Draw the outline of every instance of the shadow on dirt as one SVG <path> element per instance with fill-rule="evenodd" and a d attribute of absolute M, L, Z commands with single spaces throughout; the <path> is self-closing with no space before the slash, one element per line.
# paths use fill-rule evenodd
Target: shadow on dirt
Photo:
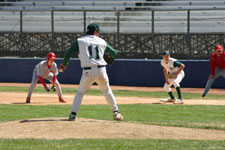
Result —
<path fill-rule="evenodd" d="M 21 120 L 20 123 L 24 123 L 35 122 L 48 122 L 61 121 L 68 121 L 68 119 L 38 119 L 40 120 L 34 119 L 36 120 Z"/>

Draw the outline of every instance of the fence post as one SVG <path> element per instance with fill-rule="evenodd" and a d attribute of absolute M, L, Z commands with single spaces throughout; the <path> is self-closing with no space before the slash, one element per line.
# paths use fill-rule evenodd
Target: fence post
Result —
<path fill-rule="evenodd" d="M 52 36 L 51 47 L 51 51 L 55 51 L 54 47 L 55 49 L 54 42 L 54 11 L 52 8 L 51 13 L 51 30 Z"/>
<path fill-rule="evenodd" d="M 189 51 L 189 56 L 192 54 L 191 49 L 192 51 L 191 41 L 190 28 L 190 9 L 188 9 L 187 12 L 187 37 L 186 35 L 187 40 L 187 44 Z"/>
<path fill-rule="evenodd" d="M 86 10 L 84 10 L 83 15 L 84 19 L 83 17 L 84 21 L 84 34 L 86 34 Z"/>
<path fill-rule="evenodd" d="M 24 51 L 25 49 L 24 43 L 23 40 L 24 42 L 24 37 L 25 35 L 23 33 L 23 10 L 20 10 L 20 28 L 19 41 L 20 45 L 19 43 L 20 47 L 19 45 L 21 51 Z"/>
<path fill-rule="evenodd" d="M 152 10 L 152 34 L 154 34 L 154 18 L 155 12 L 156 11 Z"/>
<path fill-rule="evenodd" d="M 116 45 L 117 50 L 118 49 L 120 45 L 120 39 L 119 41 L 120 37 L 120 12 L 118 9 L 117 14 L 117 32 Z"/>
<path fill-rule="evenodd" d="M 154 54 L 155 52 L 155 37 L 154 24 L 154 20 L 155 10 L 152 10 L 152 50 Z"/>
<path fill-rule="evenodd" d="M 188 9 L 187 12 L 187 32 L 189 35 L 190 31 L 190 9 Z"/>
<path fill-rule="evenodd" d="M 20 10 L 20 33 L 24 32 L 23 31 L 23 10 Z"/>
<path fill-rule="evenodd" d="M 53 35 L 54 32 L 54 10 L 51 10 L 51 31 Z"/>

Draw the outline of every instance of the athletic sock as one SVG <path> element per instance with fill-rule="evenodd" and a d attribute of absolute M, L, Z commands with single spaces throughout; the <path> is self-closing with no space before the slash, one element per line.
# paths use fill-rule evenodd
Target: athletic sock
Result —
<path fill-rule="evenodd" d="M 168 92 L 169 96 L 170 94 L 171 99 L 175 99 L 174 95 L 173 95 L 172 91 Z"/>
<path fill-rule="evenodd" d="M 179 99 L 182 100 L 181 88 L 180 87 L 176 87 L 177 92 L 178 96 Z"/>

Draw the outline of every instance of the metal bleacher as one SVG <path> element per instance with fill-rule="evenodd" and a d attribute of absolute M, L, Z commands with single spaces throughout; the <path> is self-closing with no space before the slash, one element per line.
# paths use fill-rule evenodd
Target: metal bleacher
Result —
<path fill-rule="evenodd" d="M 62 55 L 62 50 L 68 49 L 68 44 L 75 38 L 85 34 L 86 26 L 90 23 L 95 22 L 99 24 L 104 32 L 103 36 L 116 48 L 118 49 L 122 57 L 128 58 L 129 57 L 134 58 L 151 57 L 159 56 L 163 50 L 173 49 L 173 53 L 186 58 L 199 58 L 201 53 L 201 58 L 207 58 L 210 53 L 213 46 L 224 41 L 225 23 L 225 0 L 0 0 L 0 38 L 5 39 L 0 42 L 0 50 L 3 56 L 3 51 L 7 52 L 9 48 L 13 55 L 22 55 L 19 53 L 22 48 L 24 56 L 30 56 L 39 51 L 45 57 L 45 49 L 56 49 L 57 55 Z"/>
<path fill-rule="evenodd" d="M 126 1 L 112 1 L 114 0 L 106 1 L 101 1 L 83 0 L 79 0 L 75 1 L 69 0 L 52 0 L 46 1 L 44 0 L 32 1 L 25 0 L 21 2 L 2 2 L 1 4 L 5 6 L 1 8 L 4 10 L 49 10 L 53 10 L 51 9 L 60 10 L 105 10 L 116 10 L 114 9 L 121 10 L 125 10 L 126 7 L 135 7 L 136 1 L 124 0 Z"/>
<path fill-rule="evenodd" d="M 218 9 L 225 8 L 225 1 L 221 0 L 212 0 L 214 1 L 206 0 L 169 0 L 150 0 L 152 1 L 144 0 L 74 0 L 76 1 L 68 0 L 25 0 L 19 1 L 15 0 L 14 2 L 10 1 L 4 0 L 0 1 L 0 9 L 5 10 L 24 10 L 22 9 L 29 10 L 49 10 L 53 9 L 60 10 L 104 10 L 136 10 L 175 10 L 198 9 Z"/>
<path fill-rule="evenodd" d="M 225 1 L 219 0 L 211 1 L 201 0 L 183 1 L 185 0 L 177 1 L 179 0 L 171 1 L 164 1 L 126 0 L 122 1 L 118 0 L 78 0 L 74 1 L 68 0 L 30 0 L 16 1 L 14 2 L 5 0 L 0 2 L 0 31 L 16 32 L 20 31 L 20 11 L 23 10 L 23 32 L 51 32 L 52 30 L 51 10 L 54 10 L 54 32 L 82 32 L 84 29 L 84 9 L 86 12 L 86 23 L 96 22 L 100 24 L 105 32 L 110 33 L 118 32 L 118 15 L 116 11 L 120 10 L 119 23 L 119 32 L 124 33 L 152 33 L 152 12 L 154 9 L 154 33 L 184 33 L 188 31 L 187 14 L 187 10 L 191 8 L 190 17 L 190 32 L 196 33 L 201 32 L 224 32 L 225 30 L 224 25 Z"/>

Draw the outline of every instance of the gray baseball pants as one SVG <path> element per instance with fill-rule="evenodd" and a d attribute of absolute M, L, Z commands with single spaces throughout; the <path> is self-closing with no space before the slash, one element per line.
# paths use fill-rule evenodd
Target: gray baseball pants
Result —
<path fill-rule="evenodd" d="M 205 89 L 203 95 L 206 96 L 208 92 L 211 88 L 211 87 L 216 79 L 221 76 L 223 76 L 225 79 L 225 69 L 220 69 L 216 67 L 215 70 L 215 74 L 214 78 L 211 79 L 207 81 L 207 83 L 205 87 Z"/>
<path fill-rule="evenodd" d="M 30 85 L 28 93 L 28 97 L 31 97 L 33 90 L 37 83 L 39 79 L 38 78 L 37 72 L 34 68 L 32 79 L 32 81 Z M 57 79 L 56 81 L 56 89 L 58 97 L 62 97 L 62 93 L 60 84 L 59 83 Z M 46 77 L 42 79 L 46 79 L 51 83 L 53 83 L 53 75 L 52 73 L 48 73 L 50 74 Z"/>

